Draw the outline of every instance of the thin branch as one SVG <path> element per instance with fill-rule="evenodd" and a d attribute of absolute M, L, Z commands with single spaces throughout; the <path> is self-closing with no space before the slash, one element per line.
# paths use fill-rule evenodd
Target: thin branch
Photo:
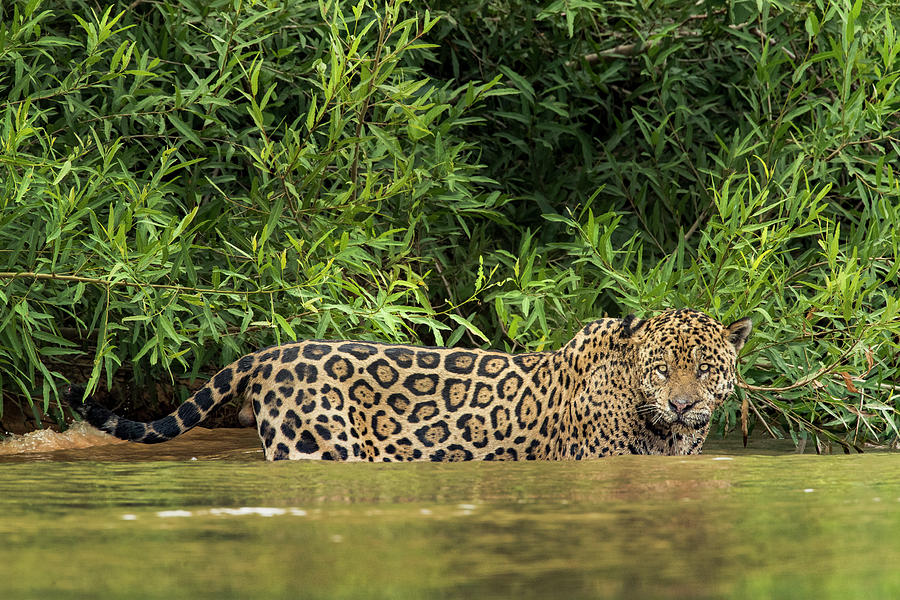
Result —
<path fill-rule="evenodd" d="M 452 301 L 453 296 L 452 289 L 444 273 L 439 259 L 435 258 L 434 262 L 435 268 L 447 291 L 452 309 L 457 315 L 465 319 L 459 308 L 460 305 L 453 306 Z M 466 327 L 466 335 L 473 347 L 479 347 L 480 345 L 475 339 L 470 330 Z"/>
<path fill-rule="evenodd" d="M 219 290 L 207 288 L 198 288 L 178 285 L 146 283 L 121 280 L 112 281 L 103 279 L 72 275 L 64 275 L 52 273 L 20 272 L 0 272 L 0 279 L 19 279 L 52 280 L 85 283 L 113 287 L 151 288 L 156 289 L 174 290 L 182 293 L 224 295 L 239 295 L 272 294 L 302 287 L 298 285 L 290 288 L 267 290 L 252 290 L 248 291 L 230 290 Z"/>
<path fill-rule="evenodd" d="M 869 382 L 865 375 L 861 376 L 854 376 L 848 375 L 850 381 L 855 383 L 866 384 L 866 389 L 871 388 L 876 388 L 882 390 L 888 390 L 896 392 L 900 392 L 900 385 L 885 383 Z M 774 369 L 774 365 L 768 361 L 762 359 L 755 361 L 754 366 L 763 370 Z M 845 384 L 846 380 L 842 375 L 830 374 L 831 382 L 839 384 Z M 786 363 L 788 367 L 799 369 L 803 367 L 796 365 L 790 363 Z"/>
<path fill-rule="evenodd" d="M 851 448 L 860 453 L 864 452 L 862 448 L 856 444 L 852 444 L 839 438 L 837 434 L 817 426 L 810 421 L 801 417 L 793 412 L 786 411 L 768 399 L 764 396 L 760 396 L 762 402 L 779 411 L 788 420 L 793 421 L 802 428 L 811 433 L 816 437 L 817 445 L 817 453 L 820 453 L 818 442 L 818 436 L 820 435 L 840 445 L 848 455 Z M 806 444 L 802 440 L 800 444 Z M 798 451 L 802 451 L 798 445 Z"/>
<path fill-rule="evenodd" d="M 602 50 L 596 53 L 589 53 L 581 58 L 589 64 L 596 63 L 602 58 L 632 57 L 645 51 L 654 45 L 658 44 L 658 40 L 652 40 L 646 43 L 638 42 L 634 43 L 622 44 L 606 50 Z M 578 64 L 578 61 L 572 60 L 565 63 L 566 68 Z"/>
<path fill-rule="evenodd" d="M 812 383 L 824 375 L 829 373 L 835 368 L 846 360 L 849 355 L 861 341 L 861 339 L 857 339 L 833 362 L 829 365 L 823 367 L 811 375 L 787 386 L 777 387 L 768 387 L 751 385 L 745 382 L 742 377 L 738 374 L 739 381 L 738 386 L 747 390 L 760 392 L 779 393 L 803 387 Z"/>
<path fill-rule="evenodd" d="M 379 29 L 379 36 L 365 97 L 359 112 L 355 134 L 356 144 L 350 170 L 351 188 L 351 201 L 355 201 L 357 197 L 358 170 L 360 154 L 362 129 L 370 106 L 370 101 L 374 90 L 375 82 L 379 74 L 381 55 L 387 31 L 390 27 L 390 13 L 393 6 L 393 0 L 386 6 L 384 18 Z"/>
<path fill-rule="evenodd" d="M 868 144 L 872 144 L 888 140 L 896 142 L 900 142 L 900 139 L 894 137 L 890 135 L 886 135 L 878 138 L 858 140 L 846 142 L 842 144 L 825 158 L 826 161 L 829 161 L 847 147 L 855 145 Z"/>
<path fill-rule="evenodd" d="M 584 55 L 580 59 L 567 61 L 564 66 L 569 67 L 576 66 L 582 59 L 589 64 L 595 63 L 602 59 L 613 58 L 631 58 L 647 51 L 660 43 L 661 38 L 653 38 L 652 32 L 646 42 L 636 42 L 618 45 L 612 48 Z M 700 32 L 680 28 L 677 32 L 679 38 L 684 37 L 701 37 Z M 774 42 L 770 36 L 754 27 L 751 31 L 765 41 Z M 750 24 L 754 20 L 750 20 L 743 23 L 728 25 L 728 29 L 739 30 Z M 685 22 L 692 20 L 704 20 L 711 15 L 707 14 L 688 16 Z M 788 48 L 782 48 L 793 59 L 797 58 Z"/>
<path fill-rule="evenodd" d="M 686 243 L 696 231 L 702 222 L 704 222 L 707 217 L 708 208 L 704 209 L 694 222 L 686 233 L 685 233 L 683 238 Z"/>
<path fill-rule="evenodd" d="M 749 401 L 749 393 L 748 396 L 748 405 L 753 411 L 757 418 L 763 425 L 773 439 L 779 439 L 779 435 L 778 437 L 769 426 L 769 425 L 756 406 L 755 403 Z"/>
<path fill-rule="evenodd" d="M 759 29 L 758 27 L 753 27 L 750 31 L 760 37 L 761 40 L 770 44 L 773 45 L 777 44 L 777 41 L 767 34 Z M 783 46 L 782 49 L 789 58 L 796 61 L 796 54 L 787 47 Z"/>

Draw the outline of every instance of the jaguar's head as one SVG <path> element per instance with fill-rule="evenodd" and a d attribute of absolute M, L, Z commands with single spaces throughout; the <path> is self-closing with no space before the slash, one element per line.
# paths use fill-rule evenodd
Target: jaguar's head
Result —
<path fill-rule="evenodd" d="M 736 358 L 752 329 L 752 322 L 747 318 L 735 322 L 727 327 L 702 313 L 690 310 L 666 311 L 634 327 L 639 369 L 639 388 L 642 399 L 637 409 L 654 428 L 692 434 L 706 431 L 713 412 L 734 389 Z"/>

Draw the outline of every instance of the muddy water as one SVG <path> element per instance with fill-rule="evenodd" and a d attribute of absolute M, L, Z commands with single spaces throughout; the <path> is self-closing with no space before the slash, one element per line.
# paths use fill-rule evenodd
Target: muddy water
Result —
<path fill-rule="evenodd" d="M 96 437 L 79 449 L 89 431 L 74 431 L 69 441 L 54 439 L 50 447 L 22 437 L 0 445 L 0 510 L 0 597 L 7 598 L 517 598 L 900 598 L 900 454 L 823 456 L 785 454 L 783 446 L 745 449 L 713 442 L 700 457 L 622 457 L 575 463 L 353 464 L 310 462 L 264 463 L 253 430 L 197 430 L 177 441 L 159 445 L 103 444 Z"/>

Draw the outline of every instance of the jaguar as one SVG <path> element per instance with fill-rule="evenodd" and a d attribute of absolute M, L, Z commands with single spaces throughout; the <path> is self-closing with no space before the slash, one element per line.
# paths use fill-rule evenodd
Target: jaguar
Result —
<path fill-rule="evenodd" d="M 625 454 L 699 454 L 714 411 L 735 388 L 737 356 L 752 330 L 748 317 L 726 326 L 699 311 L 678 308 L 647 318 L 604 318 L 588 324 L 558 351 L 513 354 L 475 349 L 412 346 L 371 342 L 304 340 L 264 349 L 247 355 L 226 366 L 170 414 L 146 424 L 118 416 L 86 396 L 83 386 L 71 385 L 64 394 L 71 408 L 90 424 L 121 439 L 153 444 L 170 440 L 201 423 L 214 408 L 240 397 L 250 401 L 266 460 L 309 459 L 356 461 L 577 460 Z"/>

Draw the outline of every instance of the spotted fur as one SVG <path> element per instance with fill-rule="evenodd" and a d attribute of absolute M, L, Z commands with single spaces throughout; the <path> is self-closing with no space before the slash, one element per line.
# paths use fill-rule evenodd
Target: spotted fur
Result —
<path fill-rule="evenodd" d="M 89 400 L 80 405 L 83 389 L 73 386 L 67 393 L 70 405 L 93 425 L 122 439 L 148 443 L 168 441 L 200 423 L 214 407 L 241 396 L 251 401 L 266 460 L 315 459 L 356 461 L 582 459 L 621 454 L 698 454 L 708 431 L 711 414 L 734 389 L 736 357 L 752 328 L 748 318 L 726 327 L 696 310 L 674 310 L 649 319 L 602 319 L 588 325 L 559 351 L 513 355 L 490 351 L 344 341 L 301 341 L 248 354 L 223 369 L 174 412 L 148 424 L 124 419 Z"/>

